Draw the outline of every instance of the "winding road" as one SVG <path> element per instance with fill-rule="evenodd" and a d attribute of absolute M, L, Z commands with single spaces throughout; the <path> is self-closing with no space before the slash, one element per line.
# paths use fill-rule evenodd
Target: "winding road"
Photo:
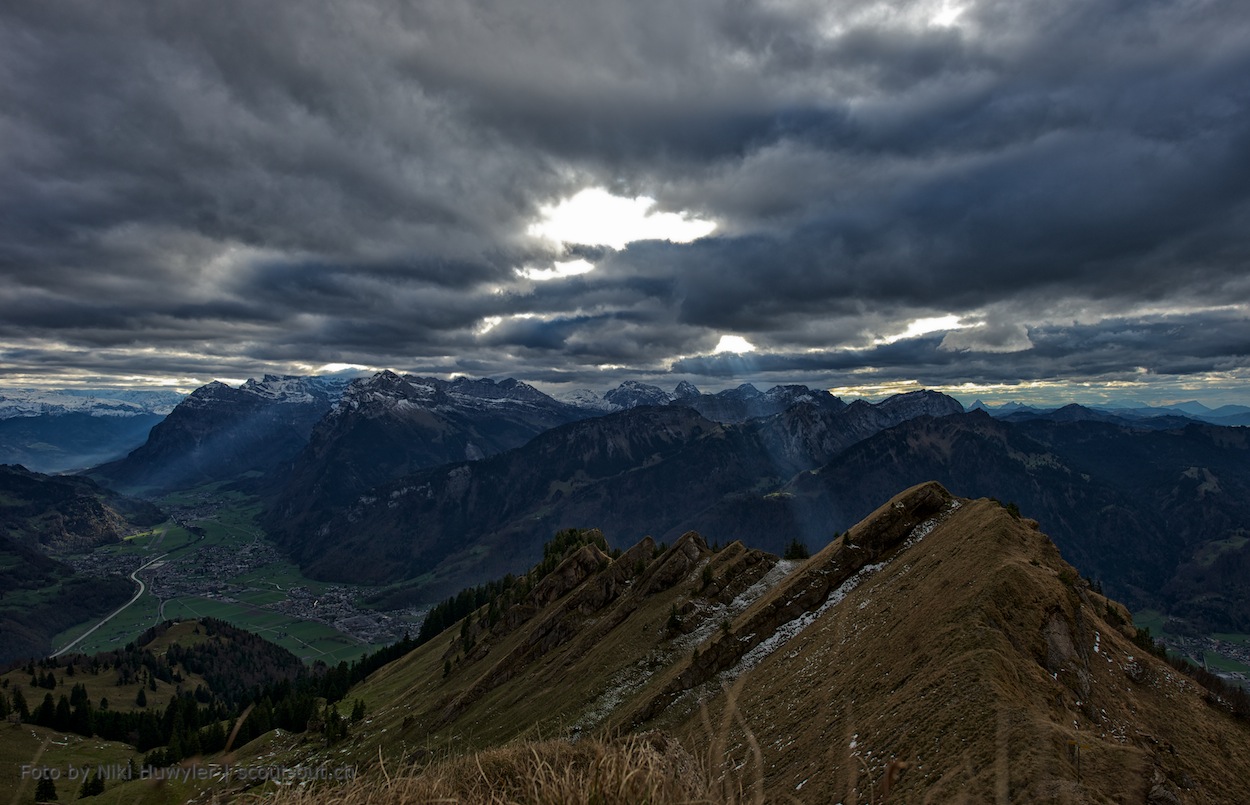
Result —
<path fill-rule="evenodd" d="M 164 558 L 167 554 L 163 554 L 149 560 L 133 571 L 128 577 L 138 585 L 138 590 L 132 598 L 116 610 L 105 617 L 81 635 L 51 655 L 50 658 L 55 658 L 69 651 L 82 641 L 137 601 L 146 591 L 146 584 L 139 578 L 137 574 L 152 564 Z"/>

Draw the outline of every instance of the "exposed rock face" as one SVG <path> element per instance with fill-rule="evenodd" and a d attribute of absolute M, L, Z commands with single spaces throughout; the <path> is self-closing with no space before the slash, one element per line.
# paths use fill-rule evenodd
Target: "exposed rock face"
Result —
<path fill-rule="evenodd" d="M 673 702 L 678 695 L 699 685 L 732 666 L 786 623 L 794 621 L 805 613 L 819 609 L 829 598 L 831 593 L 871 562 L 898 547 L 928 521 L 934 521 L 949 510 L 952 496 L 938 484 L 930 483 L 907 490 L 793 572 L 774 590 L 739 617 L 733 627 L 724 631 L 691 657 L 687 665 L 649 701 L 643 704 L 631 720 L 640 723 L 654 717 Z"/>
<path fill-rule="evenodd" d="M 566 559 L 537 585 L 531 593 L 531 603 L 538 607 L 543 607 L 566 595 L 594 573 L 606 567 L 610 560 L 596 545 L 586 545 Z"/>
<path fill-rule="evenodd" d="M 616 388 L 603 395 L 605 400 L 620 410 L 641 406 L 667 405 L 673 401 L 673 396 L 658 387 L 630 380 L 622 383 Z"/>
<path fill-rule="evenodd" d="M 669 588 L 688 575 L 708 548 L 701 536 L 692 531 L 685 534 L 651 567 L 646 571 L 638 583 L 641 593 L 645 595 Z"/>
<path fill-rule="evenodd" d="M 678 401 L 688 399 L 699 397 L 701 393 L 698 388 L 688 381 L 683 380 L 677 386 L 674 391 L 674 400 Z"/>
<path fill-rule="evenodd" d="M 598 412 L 626 410 L 641 406 L 677 405 L 692 408 L 712 421 L 723 423 L 738 423 L 757 418 L 772 416 L 798 404 L 805 403 L 830 412 L 845 408 L 845 403 L 827 392 L 800 385 L 777 385 L 763 393 L 750 383 L 712 394 L 703 393 L 689 381 L 681 381 L 671 394 L 658 387 L 634 381 L 627 381 L 601 396 L 592 391 L 580 390 L 570 392 L 562 398 L 572 404 Z"/>
<path fill-rule="evenodd" d="M 843 401 L 823 390 L 816 390 L 800 385 L 777 385 L 765 392 L 761 392 L 751 384 L 744 384 L 739 387 L 714 394 L 692 394 L 678 395 L 674 403 L 691 407 L 710 419 L 723 423 L 740 422 L 776 415 L 796 405 L 805 404 L 827 413 L 837 411 L 847 407 Z"/>
<path fill-rule="evenodd" d="M 811 401 L 802 401 L 760 425 L 761 435 L 772 456 L 785 459 L 792 473 L 823 465 L 848 448 L 883 431 L 918 417 L 943 417 L 962 412 L 962 407 L 955 399 L 939 393 L 922 391 L 892 397 L 874 405 L 859 399 L 848 406 L 830 395 L 824 395 L 837 403 L 833 406 L 818 397 Z"/>

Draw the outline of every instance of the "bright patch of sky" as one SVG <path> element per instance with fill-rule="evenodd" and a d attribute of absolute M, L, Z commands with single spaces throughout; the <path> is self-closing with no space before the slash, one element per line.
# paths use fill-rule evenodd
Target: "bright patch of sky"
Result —
<path fill-rule="evenodd" d="M 914 319 L 908 326 L 904 332 L 878 339 L 875 344 L 889 344 L 900 340 L 912 338 L 935 332 L 960 329 L 970 326 L 962 323 L 960 317 L 955 315 L 945 315 L 947 316 Z"/>
<path fill-rule="evenodd" d="M 372 367 L 349 363 L 327 363 L 317 367 L 314 373 L 318 375 L 327 374 L 332 374 L 351 371 L 377 371 Z"/>
<path fill-rule="evenodd" d="M 934 26 L 943 27 L 950 27 L 956 25 L 965 8 L 964 6 L 946 1 L 941 4 L 941 9 L 931 18 L 931 22 Z"/>
<path fill-rule="evenodd" d="M 602 245 L 620 250 L 631 242 L 642 240 L 664 240 L 679 243 L 686 243 L 711 234 L 717 227 L 716 222 L 690 217 L 685 214 L 651 211 L 656 203 L 655 199 L 645 196 L 630 198 L 615 196 L 600 188 L 588 188 L 557 204 L 541 208 L 542 219 L 528 227 L 529 235 L 564 244 Z"/>
<path fill-rule="evenodd" d="M 948 394 L 968 406 L 978 399 L 993 407 L 1013 402 L 1044 408 L 1055 408 L 1071 403 L 1094 405 L 1165 406 L 1197 399 L 1212 408 L 1228 404 L 1246 405 L 1245 388 L 1250 378 L 1239 372 L 1202 374 L 1180 379 L 1154 378 L 1144 377 L 1140 380 L 1108 381 L 1073 381 L 1065 379 L 1024 381 L 1016 383 L 970 383 L 946 384 L 909 379 L 873 381 L 867 379 L 875 372 L 859 372 L 865 380 L 827 388 L 830 393 L 847 400 L 860 399 L 879 401 L 894 395 L 926 389 Z"/>
<path fill-rule="evenodd" d="M 593 270 L 595 266 L 587 260 L 579 259 L 571 261 L 556 262 L 552 268 L 546 269 L 527 267 L 516 269 L 516 273 L 523 278 L 535 281 L 545 281 L 579 275 Z"/>
<path fill-rule="evenodd" d="M 736 335 L 723 335 L 714 350 L 714 354 L 730 352 L 731 353 L 742 354 L 755 351 L 756 347 L 744 338 Z"/>

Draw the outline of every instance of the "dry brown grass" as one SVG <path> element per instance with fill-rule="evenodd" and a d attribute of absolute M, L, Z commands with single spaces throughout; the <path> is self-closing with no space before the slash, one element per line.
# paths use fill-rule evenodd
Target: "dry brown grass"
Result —
<path fill-rule="evenodd" d="M 708 791 L 716 796 L 715 802 L 725 805 L 757 805 L 764 802 L 764 775 L 763 756 L 757 741 L 738 707 L 738 698 L 745 678 L 739 678 L 732 687 L 722 685 L 725 702 L 718 727 L 713 730 L 705 701 L 700 704 L 700 713 L 705 733 L 712 736 L 707 754 L 708 779 L 712 782 Z M 744 742 L 749 748 L 749 755 L 739 766 L 727 750 L 727 741 L 734 722 L 742 731 Z"/>
<path fill-rule="evenodd" d="M 726 801 L 709 795 L 709 788 L 699 763 L 672 739 L 660 733 L 649 733 L 610 741 L 584 740 L 575 744 L 564 741 L 527 742 L 393 771 L 382 767 L 350 784 L 299 791 L 268 792 L 257 800 L 282 805 L 361 805 L 368 803 L 393 803 L 405 805 L 444 803 L 468 803 L 488 805 L 632 805 L 643 803 L 718 803 Z"/>

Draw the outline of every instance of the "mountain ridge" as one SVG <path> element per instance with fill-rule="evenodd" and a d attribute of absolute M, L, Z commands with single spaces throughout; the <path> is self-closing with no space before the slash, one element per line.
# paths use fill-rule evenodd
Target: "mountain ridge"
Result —
<path fill-rule="evenodd" d="M 292 736 L 266 742 L 264 752 L 293 764 L 348 757 L 366 765 L 363 780 L 325 793 L 337 797 L 384 783 L 377 758 L 387 767 L 387 787 L 438 780 L 441 761 L 426 757 L 411 771 L 395 772 L 397 756 L 423 742 L 481 764 L 501 747 L 539 753 L 612 735 L 645 735 L 656 747 L 678 745 L 705 762 L 691 771 L 717 802 L 754 790 L 753 799 L 808 802 L 895 801 L 1067 801 L 1228 802 L 1241 798 L 1250 766 L 1250 730 L 1216 694 L 1143 649 L 1123 607 L 1090 589 L 1033 521 L 1020 518 L 993 500 L 959 498 L 928 481 L 898 494 L 807 560 L 787 563 L 735 543 L 715 553 L 699 533 L 688 533 L 661 554 L 647 539 L 613 559 L 591 543 L 568 556 L 549 576 L 553 583 L 474 612 L 414 651 L 373 673 L 351 693 L 367 703 L 371 717 L 333 756 Z"/>
<path fill-rule="evenodd" d="M 121 459 L 94 468 L 89 474 L 126 489 L 147 488 L 164 491 L 233 478 L 246 472 L 265 473 L 295 455 L 306 442 L 311 429 L 341 395 L 344 382 L 341 378 L 284 377 L 267 375 L 260 382 L 251 379 L 236 388 L 216 380 L 197 389 L 180 402 L 165 419 L 153 427 L 146 442 Z"/>
<path fill-rule="evenodd" d="M 284 542 L 307 571 L 341 578 L 351 572 L 357 580 L 387 568 L 391 577 L 368 576 L 372 583 L 415 578 L 442 567 L 440 585 L 462 586 L 473 579 L 448 550 L 453 545 L 462 551 L 477 545 L 474 562 L 482 578 L 533 557 L 547 533 L 582 522 L 602 522 L 610 530 L 633 539 L 649 533 L 660 539 L 675 539 L 685 531 L 708 524 L 701 513 L 732 505 L 743 494 L 766 495 L 797 472 L 818 467 L 847 445 L 923 410 L 941 414 L 963 409 L 957 402 L 942 395 L 922 395 L 873 405 L 861 402 L 837 410 L 805 402 L 772 417 L 734 424 L 716 423 L 686 406 L 638 407 L 550 429 L 519 448 L 482 460 L 427 469 L 372 489 L 341 510 L 325 512 L 313 528 L 310 521 Z M 730 528 L 731 513 L 716 520 L 728 540 L 742 538 L 772 515 L 766 514 Z M 754 547 L 779 550 L 785 546 L 756 540 Z M 365 561 L 346 563 L 349 554 Z"/>

